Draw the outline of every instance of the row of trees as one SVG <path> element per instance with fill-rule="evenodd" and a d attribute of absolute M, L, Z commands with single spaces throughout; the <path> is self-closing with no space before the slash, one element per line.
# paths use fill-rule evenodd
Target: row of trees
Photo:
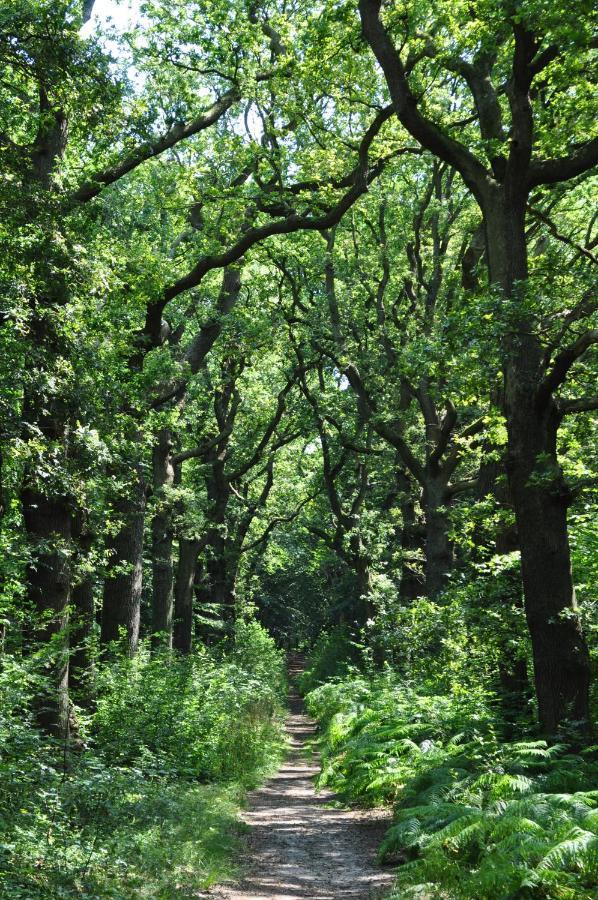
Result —
<path fill-rule="evenodd" d="M 423 594 L 440 603 L 457 575 L 497 554 L 518 550 L 541 728 L 551 734 L 569 717 L 588 724 L 589 656 L 576 607 L 566 513 L 587 483 L 591 428 L 587 413 L 598 406 L 589 390 L 595 256 L 591 169 L 596 160 L 586 68 L 593 43 L 578 3 L 496 0 L 488 4 L 379 3 L 236 2 L 146 3 L 130 33 L 107 36 L 92 18 L 94 3 L 15 0 L 0 12 L 0 119 L 3 304 L 1 342 L 2 583 L 5 649 L 20 653 L 43 648 L 53 672 L 53 689 L 39 713 L 44 726 L 63 735 L 69 727 L 72 700 L 91 701 L 94 654 L 125 636 L 128 653 L 135 654 L 141 634 L 188 654 L 195 640 L 214 640 L 244 603 L 255 601 L 264 620 L 286 628 L 302 603 L 315 629 L 331 617 L 365 627 L 379 661 L 385 652 L 375 625 L 385 609 Z M 300 567 L 291 612 L 280 608 L 282 571 Z"/>

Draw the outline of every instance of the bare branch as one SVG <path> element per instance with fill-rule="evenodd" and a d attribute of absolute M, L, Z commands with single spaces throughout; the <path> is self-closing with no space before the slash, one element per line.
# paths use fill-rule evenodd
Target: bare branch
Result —
<path fill-rule="evenodd" d="M 398 451 L 404 463 L 419 483 L 424 484 L 425 473 L 422 465 L 412 452 L 402 436 L 399 429 L 381 420 L 377 414 L 375 402 L 367 390 L 354 363 L 350 363 L 345 369 L 345 373 L 353 389 L 357 394 L 369 416 L 375 431 Z"/>
<path fill-rule="evenodd" d="M 249 459 L 242 465 L 237 468 L 229 477 L 229 481 L 236 481 L 244 475 L 258 463 L 264 451 L 280 422 L 286 408 L 286 403 L 288 394 L 296 383 L 299 372 L 295 369 L 290 378 L 282 389 L 278 393 L 276 409 L 261 438 Z"/>
<path fill-rule="evenodd" d="M 531 162 L 528 186 L 533 187 L 544 184 L 553 184 L 571 179 L 587 171 L 598 164 L 598 137 L 575 148 L 570 155 L 565 157 Z"/>
<path fill-rule="evenodd" d="M 580 398 L 568 400 L 562 400 L 558 402 L 558 409 L 561 416 L 583 412 L 593 411 L 598 409 L 598 397 L 590 397 L 588 398 Z"/>

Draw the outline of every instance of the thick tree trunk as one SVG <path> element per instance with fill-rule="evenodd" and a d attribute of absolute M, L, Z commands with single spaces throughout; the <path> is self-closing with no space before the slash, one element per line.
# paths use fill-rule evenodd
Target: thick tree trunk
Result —
<path fill-rule="evenodd" d="M 514 334 L 506 346 L 505 383 L 505 407 L 508 435 L 507 471 L 519 537 L 526 616 L 532 641 L 535 683 L 540 723 L 544 732 L 554 734 L 566 718 L 587 723 L 589 713 L 589 654 L 577 613 L 572 578 L 567 526 L 567 509 L 570 499 L 558 462 L 556 442 L 558 423 L 555 405 L 551 397 L 542 399 L 539 390 L 543 375 L 542 346 L 524 309 L 512 327 Z M 500 199 L 485 215 L 491 278 L 507 298 L 526 287 L 527 273 L 525 218 L 526 193 L 509 197 L 503 189 Z"/>
<path fill-rule="evenodd" d="M 24 522 L 31 554 L 27 572 L 28 596 L 35 618 L 34 641 L 48 647 L 49 671 L 48 689 L 39 693 L 38 720 L 43 729 L 61 738 L 68 736 L 69 724 L 68 674 L 69 670 L 68 613 L 70 599 L 69 549 L 71 534 L 71 511 L 68 498 L 55 495 L 47 496 L 38 491 L 34 483 L 28 483 L 21 493 Z"/>
<path fill-rule="evenodd" d="M 423 492 L 423 501 L 425 517 L 425 587 L 426 595 L 431 599 L 436 599 L 446 590 L 453 563 L 453 548 L 449 536 L 449 522 L 446 509 L 446 481 L 442 478 L 434 479 L 430 478 L 426 482 Z"/>
<path fill-rule="evenodd" d="M 570 497 L 557 462 L 555 409 L 549 410 L 543 417 L 535 404 L 524 404 L 522 398 L 509 417 L 509 447 L 508 474 L 515 509 L 521 552 L 522 575 L 526 615 L 532 642 L 535 682 L 541 726 L 546 733 L 554 734 L 564 719 L 587 721 L 589 697 L 589 655 L 577 613 L 572 579 L 567 524 L 567 509 Z"/>
<path fill-rule="evenodd" d="M 162 429 L 157 436 L 157 441 L 153 451 L 153 476 L 154 498 L 156 505 L 152 522 L 152 579 L 153 583 L 152 604 L 152 645 L 172 647 L 173 585 L 173 564 L 172 560 L 173 542 L 173 512 L 172 501 L 167 492 L 173 486 L 175 474 L 171 458 L 171 435 L 169 429 Z"/>
<path fill-rule="evenodd" d="M 208 557 L 206 562 L 209 590 L 209 602 L 217 605 L 223 620 L 228 622 L 233 619 L 235 610 L 234 578 L 231 582 L 227 540 L 220 534 L 215 534 L 208 549 Z"/>
<path fill-rule="evenodd" d="M 403 473 L 399 473 L 398 479 L 400 488 L 403 493 L 403 498 L 401 502 L 402 524 L 400 539 L 402 557 L 399 596 L 403 603 L 410 603 L 424 592 L 424 583 L 422 578 L 415 568 L 414 559 L 418 552 L 423 550 L 423 536 L 424 532 L 417 520 L 414 500 L 410 493 L 411 483 L 408 477 Z"/>
<path fill-rule="evenodd" d="M 188 654 L 192 651 L 193 637 L 193 607 L 194 587 L 200 543 L 198 540 L 191 540 L 179 538 L 179 557 L 176 576 L 173 641 L 174 648 L 184 654 Z"/>
<path fill-rule="evenodd" d="M 216 457 L 212 459 L 211 474 L 207 481 L 207 491 L 210 504 L 208 516 L 210 525 L 206 551 L 205 569 L 206 573 L 207 601 L 218 606 L 223 620 L 230 621 L 234 616 L 234 595 L 231 599 L 228 572 L 228 555 L 229 537 L 227 533 L 226 514 L 231 492 L 230 487 L 225 471 L 225 461 Z"/>
<path fill-rule="evenodd" d="M 138 475 L 130 489 L 130 496 L 121 498 L 115 505 L 115 514 L 123 523 L 122 527 L 115 537 L 109 539 L 108 548 L 112 553 L 109 564 L 109 570 L 104 584 L 101 635 L 101 643 L 105 645 L 119 639 L 121 629 L 125 630 L 128 652 L 132 657 L 137 651 L 139 638 L 143 567 L 143 543 L 146 491 L 142 477 Z"/>

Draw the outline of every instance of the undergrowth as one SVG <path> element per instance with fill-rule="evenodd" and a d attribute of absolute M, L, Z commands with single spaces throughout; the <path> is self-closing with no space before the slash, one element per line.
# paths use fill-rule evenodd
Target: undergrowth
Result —
<path fill-rule="evenodd" d="M 195 896 L 199 890 L 235 874 L 239 834 L 236 814 L 246 788 L 256 784 L 279 760 L 282 745 L 281 708 L 285 690 L 283 658 L 270 639 L 256 623 L 239 623 L 234 647 L 225 652 L 203 650 L 187 658 L 164 654 L 152 657 L 143 649 L 134 661 L 117 659 L 99 670 L 96 712 L 86 717 L 80 710 L 78 744 L 65 748 L 43 736 L 35 726 L 33 698 L 43 677 L 34 661 L 5 657 L 0 675 L 0 897 L 32 900 L 78 896 L 105 898 L 167 898 Z"/>
<path fill-rule="evenodd" d="M 381 857 L 397 864 L 396 897 L 498 900 L 505 898 L 542 898 L 591 900 L 598 880 L 598 770 L 595 747 L 576 753 L 565 744 L 548 745 L 542 741 L 502 742 L 494 697 L 481 691 L 430 695 L 420 694 L 389 674 L 367 678 L 356 673 L 316 687 L 306 698 L 309 711 L 319 720 L 322 735 L 323 767 L 320 782 L 333 788 L 346 800 L 372 805 L 394 804 L 396 818 L 381 847 Z"/>

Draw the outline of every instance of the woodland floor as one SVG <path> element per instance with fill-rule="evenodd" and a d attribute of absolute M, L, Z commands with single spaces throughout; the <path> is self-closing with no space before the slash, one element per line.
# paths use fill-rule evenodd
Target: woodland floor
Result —
<path fill-rule="evenodd" d="M 304 712 L 302 699 L 292 693 L 286 727 L 291 749 L 281 769 L 262 788 L 251 793 L 243 819 L 250 827 L 246 873 L 239 885 L 216 887 L 203 896 L 219 900 L 308 900 L 335 900 L 339 898 L 379 898 L 386 895 L 393 883 L 392 873 L 376 864 L 376 850 L 389 823 L 387 815 L 378 811 L 335 808 L 329 806 L 335 795 L 325 790 L 315 792 L 314 779 L 319 772 L 318 757 L 306 753 L 305 743 L 315 734 L 315 724 Z"/>

